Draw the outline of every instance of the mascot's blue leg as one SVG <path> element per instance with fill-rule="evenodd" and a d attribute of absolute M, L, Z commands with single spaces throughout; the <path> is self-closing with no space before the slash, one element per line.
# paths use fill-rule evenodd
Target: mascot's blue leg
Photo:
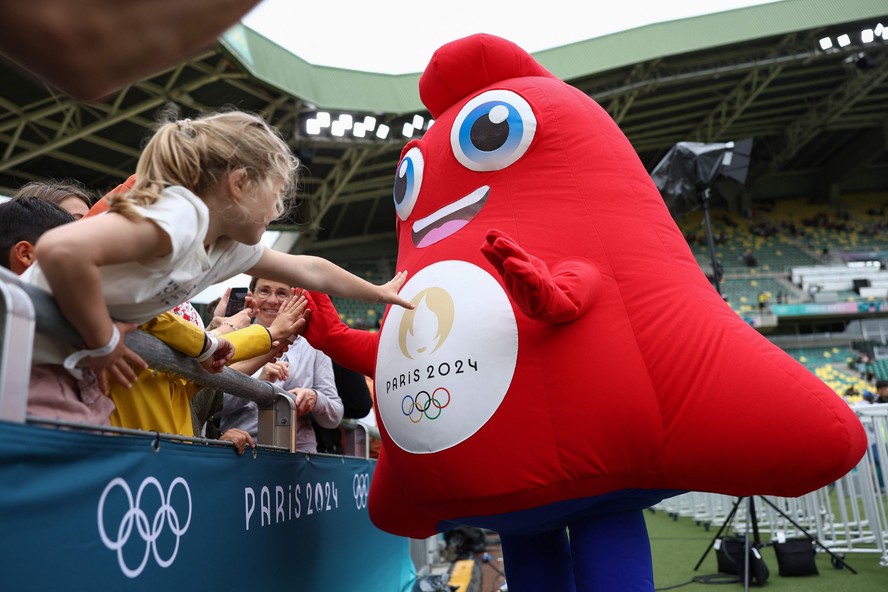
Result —
<path fill-rule="evenodd" d="M 526 535 L 501 535 L 504 566 L 509 592 L 575 592 L 571 554 L 571 550 L 566 531 L 562 528 L 557 530 L 540 534 Z"/>
<path fill-rule="evenodd" d="M 577 592 L 652 592 L 654 588 L 650 545 L 642 510 L 597 516 L 573 522 L 568 525 L 573 566 Z M 511 591 L 511 580 L 507 580 L 509 584 Z"/>

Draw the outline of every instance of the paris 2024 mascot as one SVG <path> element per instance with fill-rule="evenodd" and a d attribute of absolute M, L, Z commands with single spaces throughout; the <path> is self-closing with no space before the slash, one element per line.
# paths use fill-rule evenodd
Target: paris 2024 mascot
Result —
<path fill-rule="evenodd" d="M 377 417 L 383 444 L 370 492 L 370 516 L 379 528 L 395 534 L 421 538 L 465 524 L 500 532 L 510 591 L 629 591 L 653 589 L 649 545 L 642 510 L 669 496 L 685 491 L 797 496 L 829 484 L 853 468 L 865 451 L 865 436 L 858 419 L 830 388 L 759 334 L 730 309 L 707 281 L 630 143 L 606 112 L 585 94 L 559 80 L 515 44 L 491 35 L 474 35 L 442 46 L 419 79 L 420 96 L 436 122 L 424 136 L 405 145 L 393 181 L 399 246 L 397 267 L 410 273 L 401 292 L 416 309 L 389 308 L 378 333 L 353 330 L 341 323 L 328 298 L 318 294 L 306 337 L 339 362 L 375 379 Z"/>

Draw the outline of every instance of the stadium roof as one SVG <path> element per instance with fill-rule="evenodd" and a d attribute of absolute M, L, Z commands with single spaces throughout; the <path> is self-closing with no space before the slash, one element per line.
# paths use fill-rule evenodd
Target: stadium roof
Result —
<path fill-rule="evenodd" d="M 679 141 L 721 142 L 751 137 L 755 139 L 754 163 L 747 186 L 748 198 L 800 196 L 827 197 L 842 193 L 888 191 L 888 45 L 878 24 L 888 26 L 888 9 L 883 0 L 786 0 L 732 11 L 651 25 L 533 54 L 553 73 L 595 98 L 620 124 L 649 170 Z M 159 110 L 175 105 L 185 116 L 229 106 L 259 112 L 280 129 L 306 165 L 301 183 L 303 202 L 290 221 L 303 231 L 295 250 L 316 252 L 337 258 L 357 246 L 366 254 L 370 245 L 394 254 L 394 211 L 391 195 L 392 179 L 404 138 L 399 135 L 402 124 L 417 115 L 428 117 L 416 91 L 419 74 L 383 75 L 312 65 L 240 24 L 225 34 L 218 45 L 98 102 L 80 103 L 63 96 L 6 61 L 0 64 L 0 190 L 10 191 L 30 180 L 74 178 L 101 192 L 114 186 L 134 170 L 141 145 L 149 135 Z M 319 110 L 369 115 L 391 127 L 395 135 L 386 140 L 306 135 L 303 123 Z M 821 40 L 828 37 L 832 46 L 822 50 Z"/>

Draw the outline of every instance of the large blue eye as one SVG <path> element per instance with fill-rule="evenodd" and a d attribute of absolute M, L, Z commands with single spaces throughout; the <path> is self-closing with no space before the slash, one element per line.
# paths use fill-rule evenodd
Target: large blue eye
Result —
<path fill-rule="evenodd" d="M 405 155 L 398 164 L 393 191 L 393 196 L 397 214 L 402 221 L 409 217 L 417 201 L 422 182 L 424 163 L 422 154 L 418 147 L 412 147 Z"/>
<path fill-rule="evenodd" d="M 516 161 L 525 153 L 532 141 L 536 130 L 536 120 L 529 104 L 521 97 L 513 92 L 505 90 L 494 90 L 483 93 L 467 103 L 458 114 L 451 130 L 451 144 L 454 155 L 461 164 L 473 171 L 494 171 L 503 169 Z"/>

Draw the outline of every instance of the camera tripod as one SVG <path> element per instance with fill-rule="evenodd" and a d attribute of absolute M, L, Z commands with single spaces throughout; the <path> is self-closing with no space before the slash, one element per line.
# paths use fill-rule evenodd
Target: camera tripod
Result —
<path fill-rule="evenodd" d="M 753 495 L 745 497 L 738 497 L 727 517 L 695 566 L 694 571 L 698 570 L 708 554 L 735 516 L 742 501 L 747 499 L 747 513 L 749 522 L 752 526 L 752 542 L 750 538 L 749 523 L 745 529 L 743 555 L 744 559 L 741 577 L 744 585 L 744 592 L 749 592 L 749 553 L 753 542 L 757 547 L 761 546 L 761 542 Z M 858 573 L 840 557 L 834 553 L 795 521 L 779 507 L 762 495 L 757 497 L 777 512 L 816 545 L 829 554 L 833 561 L 833 565 L 840 568 L 846 568 L 854 574 Z"/>

